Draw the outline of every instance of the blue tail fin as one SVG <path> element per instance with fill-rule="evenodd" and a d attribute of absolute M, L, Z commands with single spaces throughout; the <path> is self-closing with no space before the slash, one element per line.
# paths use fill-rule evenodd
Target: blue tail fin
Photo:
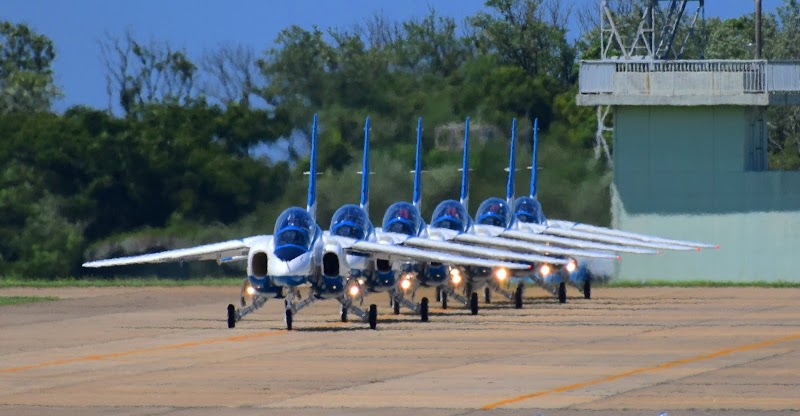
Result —
<path fill-rule="evenodd" d="M 421 168 L 422 146 L 422 119 L 421 116 L 418 120 L 415 163 L 414 182 L 414 187 L 412 203 L 417 209 L 421 211 Z"/>
<path fill-rule="evenodd" d="M 533 131 L 533 144 L 532 167 L 530 193 L 530 198 L 536 198 L 537 188 L 537 160 L 538 138 L 538 118 L 534 120 Z"/>
<path fill-rule="evenodd" d="M 507 185 L 507 202 L 509 206 L 513 207 L 515 190 L 514 184 L 515 178 L 515 157 L 516 137 L 517 121 L 515 117 L 512 122 L 511 142 L 510 151 L 509 173 Z"/>
<path fill-rule="evenodd" d="M 465 121 L 464 146 L 463 149 L 462 177 L 462 181 L 460 202 L 468 212 L 469 186 L 468 180 L 469 170 L 468 155 L 469 133 L 469 117 L 467 117 Z"/>
<path fill-rule="evenodd" d="M 369 142 L 370 120 L 368 116 L 365 121 L 364 134 L 364 147 L 363 152 L 362 173 L 361 196 L 360 207 L 369 215 L 369 176 L 370 172 L 369 167 Z"/>
<path fill-rule="evenodd" d="M 316 164 L 317 154 L 317 129 L 318 117 L 315 113 L 313 120 L 311 143 L 310 168 L 309 171 L 309 184 L 307 206 L 307 210 L 311 215 L 312 219 L 316 220 L 316 209 L 317 205 L 316 200 L 316 184 L 317 168 Z"/>

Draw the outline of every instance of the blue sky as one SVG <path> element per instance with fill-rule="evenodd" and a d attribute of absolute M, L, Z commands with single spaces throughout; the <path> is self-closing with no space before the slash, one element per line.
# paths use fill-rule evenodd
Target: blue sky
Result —
<path fill-rule="evenodd" d="M 280 30 L 292 24 L 307 28 L 316 25 L 324 29 L 330 27 L 347 27 L 377 12 L 381 12 L 393 19 L 398 20 L 424 16 L 432 4 L 440 14 L 454 17 L 459 22 L 483 8 L 484 0 L 413 1 L 409 0 L 247 0 L 229 1 L 191 0 L 4 0 L 0 4 L 0 19 L 27 24 L 54 41 L 57 52 L 54 68 L 57 82 L 67 96 L 55 106 L 59 111 L 76 104 L 84 104 L 104 109 L 108 101 L 105 90 L 105 70 L 101 62 L 98 43 L 106 32 L 120 36 L 129 26 L 139 39 L 167 40 L 174 46 L 186 48 L 190 56 L 196 58 L 205 50 L 226 42 L 252 45 L 258 53 L 269 47 Z M 706 16 L 732 17 L 752 12 L 754 0 L 706 0 Z M 765 10 L 774 10 L 782 0 L 763 0 Z M 598 0 L 564 0 L 577 8 Z"/>

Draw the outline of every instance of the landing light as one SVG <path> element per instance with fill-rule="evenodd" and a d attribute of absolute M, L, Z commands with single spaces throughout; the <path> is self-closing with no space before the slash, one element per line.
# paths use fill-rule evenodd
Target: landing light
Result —
<path fill-rule="evenodd" d="M 247 294 L 252 296 L 253 295 L 257 292 L 256 291 L 252 286 L 247 286 L 246 291 Z"/>
<path fill-rule="evenodd" d="M 551 267 L 547 264 L 543 264 L 539 269 L 540 275 L 543 277 L 548 276 L 551 272 L 552 271 Z"/>
<path fill-rule="evenodd" d="M 350 295 L 354 297 L 358 295 L 360 291 L 359 287 L 357 286 L 351 286 L 351 288 L 349 290 Z"/>
<path fill-rule="evenodd" d="M 460 270 L 457 268 L 451 268 L 450 270 L 450 274 L 451 282 L 455 285 L 457 285 L 461 283 L 462 279 Z"/>
<path fill-rule="evenodd" d="M 454 273 L 452 274 L 451 275 L 451 280 L 454 285 L 457 285 L 461 283 L 462 279 L 459 273 Z"/>
<path fill-rule="evenodd" d="M 501 281 L 505 280 L 508 276 L 508 271 L 504 268 L 500 268 L 495 272 L 495 276 Z"/>
<path fill-rule="evenodd" d="M 570 260 L 566 265 L 566 270 L 570 273 L 574 272 L 576 269 L 576 263 L 572 260 Z"/>
<path fill-rule="evenodd" d="M 409 289 L 411 286 L 411 281 L 408 279 L 404 279 L 401 283 L 401 288 L 405 290 Z"/>

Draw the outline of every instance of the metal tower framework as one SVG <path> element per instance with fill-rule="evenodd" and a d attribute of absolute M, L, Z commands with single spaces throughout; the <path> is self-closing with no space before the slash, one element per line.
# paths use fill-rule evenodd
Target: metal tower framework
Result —
<path fill-rule="evenodd" d="M 615 55 L 610 56 L 610 53 L 616 52 L 621 54 L 622 59 L 647 59 L 651 60 L 684 59 L 688 46 L 694 44 L 696 48 L 693 59 L 703 59 L 705 44 L 705 13 L 704 0 L 641 0 L 638 9 L 639 22 L 624 22 L 631 17 L 616 16 L 611 4 L 607 1 L 601 1 L 601 59 L 612 59 Z M 624 32 L 632 30 L 631 23 L 635 24 L 636 30 L 633 34 Z"/>
<path fill-rule="evenodd" d="M 705 0 L 639 0 L 639 5 L 633 8 L 634 16 L 617 16 L 612 5 L 617 3 L 603 0 L 600 5 L 601 18 L 600 27 L 601 60 L 621 59 L 626 60 L 643 60 L 647 61 L 673 59 L 684 59 L 687 52 L 692 53 L 694 59 L 704 59 L 706 39 L 705 28 Z M 605 132 L 613 132 L 613 127 L 609 125 L 610 106 L 598 106 L 597 111 L 597 127 L 595 139 L 595 157 L 599 158 L 601 150 L 605 155 L 609 164 L 613 169 L 613 162 L 605 136 Z M 638 21 L 630 18 L 639 15 Z M 623 4 L 631 0 L 622 0 Z"/>

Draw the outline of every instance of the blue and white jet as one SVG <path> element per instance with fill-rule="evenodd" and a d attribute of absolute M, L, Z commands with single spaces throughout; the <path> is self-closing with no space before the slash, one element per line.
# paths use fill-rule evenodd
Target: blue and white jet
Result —
<path fill-rule="evenodd" d="M 458 256 L 459 245 L 445 242 L 436 242 L 426 250 L 410 247 L 407 243 L 425 238 L 424 227 L 415 205 L 404 202 L 395 203 L 387 209 L 382 228 L 376 230 L 369 218 L 369 145 L 370 121 L 368 117 L 365 122 L 364 147 L 362 166 L 361 200 L 359 205 L 351 204 L 344 205 L 334 213 L 329 230 L 325 234 L 326 238 L 339 244 L 344 251 L 349 275 L 347 292 L 349 296 L 342 301 L 341 319 L 346 321 L 348 310 L 363 318 L 364 312 L 354 305 L 356 300 L 362 301 L 366 293 L 389 292 L 395 306 L 403 301 L 420 315 L 423 321 L 428 321 L 428 302 L 424 297 L 419 305 L 402 298 L 403 291 L 408 283 L 403 277 L 407 275 L 410 267 L 420 264 L 439 264 L 443 262 L 463 262 L 471 265 L 496 268 L 509 266 L 515 269 L 526 269 L 528 265 L 509 262 L 507 258 L 498 256 L 491 253 L 482 253 L 478 256 Z M 421 118 L 418 122 L 418 141 L 421 141 Z M 515 260 L 524 261 L 530 259 L 520 255 Z M 405 238 L 397 238 L 396 234 L 402 234 Z M 469 246 L 461 250 L 470 250 Z M 421 169 L 418 162 L 417 170 Z"/>
<path fill-rule="evenodd" d="M 516 227 L 512 230 L 505 230 L 501 236 L 531 242 L 538 242 L 566 248 L 580 248 L 621 253 L 650 254 L 658 254 L 661 250 L 698 251 L 702 248 L 720 248 L 718 245 L 689 241 L 670 239 L 562 220 L 547 219 L 537 198 L 537 162 L 538 140 L 538 119 L 535 119 L 533 125 L 533 149 L 529 195 L 517 198 L 513 204 L 513 214 Z M 579 258 L 579 264 L 566 269 L 565 280 L 581 290 L 588 300 L 591 296 L 591 279 L 583 260 Z M 558 289 L 558 296 L 563 303 L 566 299 L 565 287 L 562 282 Z M 514 180 L 510 175 L 509 182 Z M 513 188 L 513 182 L 509 186 Z"/>
<path fill-rule="evenodd" d="M 417 260 L 443 263 L 460 262 L 488 267 L 527 268 L 524 264 L 452 255 L 430 250 L 423 250 L 378 242 L 365 210 L 358 206 L 345 206 L 334 215 L 332 223 L 333 233 L 324 233 L 316 220 L 316 195 L 317 117 L 315 114 L 312 128 L 308 199 L 306 208 L 291 207 L 282 212 L 276 221 L 273 234 L 256 236 L 187 248 L 134 256 L 86 262 L 83 266 L 91 268 L 148 263 L 178 262 L 197 260 L 215 260 L 219 263 L 247 260 L 247 277 L 242 291 L 252 297 L 252 304 L 237 310 L 233 304 L 227 306 L 227 321 L 229 329 L 235 327 L 236 323 L 265 304 L 269 297 L 281 297 L 285 290 L 285 320 L 287 329 L 292 330 L 293 316 L 302 309 L 321 299 L 334 299 L 339 301 L 345 310 L 357 310 L 347 297 L 348 280 L 352 267 L 353 255 L 370 256 L 378 261 Z M 377 307 L 373 303 L 368 310 L 359 314 L 374 330 L 377 322 Z M 310 285 L 310 295 L 301 301 L 299 287 Z M 361 226 L 361 234 L 355 235 L 354 226 Z M 361 215 L 351 216 L 354 207 Z M 367 201 L 362 198 L 362 206 L 366 207 Z"/>
<path fill-rule="evenodd" d="M 509 176 L 506 200 L 499 198 L 489 198 L 480 205 L 477 211 L 475 222 L 468 213 L 469 175 L 468 155 L 469 149 L 469 117 L 465 122 L 464 147 L 462 166 L 461 200 L 447 200 L 442 202 L 435 208 L 429 228 L 430 237 L 477 246 L 523 253 L 548 257 L 552 259 L 541 258 L 532 263 L 532 270 L 520 272 L 534 276 L 534 281 L 546 287 L 552 287 L 559 274 L 554 272 L 557 267 L 574 268 L 576 264 L 574 257 L 617 259 L 615 254 L 581 249 L 555 247 L 543 244 L 509 239 L 504 236 L 504 232 L 515 229 L 515 221 L 510 208 L 513 198 L 513 175 Z M 478 296 L 476 290 L 483 288 L 487 302 L 490 302 L 490 294 L 492 290 L 514 300 L 517 308 L 522 307 L 522 294 L 523 286 L 519 285 L 514 293 L 509 292 L 501 287 L 502 283 L 507 282 L 513 271 L 506 269 L 489 269 L 456 264 L 451 267 L 451 278 L 447 285 L 441 287 L 440 299 L 446 308 L 448 295 L 469 306 L 473 315 L 478 313 Z M 510 173 L 514 172 L 516 137 L 516 121 L 513 122 L 511 148 Z M 457 293 L 456 289 L 462 289 L 463 295 Z"/>
<path fill-rule="evenodd" d="M 362 170 L 361 202 L 359 206 L 346 204 L 334 214 L 329 233 L 330 238 L 335 237 L 346 251 L 351 277 L 349 293 L 354 297 L 371 292 L 389 292 L 394 311 L 398 314 L 401 304 L 420 315 L 423 321 L 428 321 L 428 299 L 423 297 L 418 305 L 414 300 L 414 293 L 419 286 L 438 286 L 444 283 L 450 273 L 449 264 L 459 264 L 490 269 L 504 269 L 509 264 L 514 269 L 528 269 L 533 262 L 547 261 L 560 262 L 558 258 L 533 255 L 510 251 L 476 247 L 447 241 L 429 239 L 427 228 L 419 211 L 421 199 L 421 164 L 422 118 L 417 123 L 417 138 L 413 202 L 396 202 L 386 210 L 381 228 L 375 229 L 368 218 L 369 194 L 368 176 L 369 170 L 369 118 L 365 124 L 364 156 Z M 376 251 L 365 243 L 393 246 L 395 250 L 410 250 L 415 255 L 387 257 L 384 252 Z M 411 301 L 405 297 L 407 293 L 411 293 Z M 343 309 L 343 320 L 347 312 Z M 351 306 L 343 304 L 343 308 Z"/>

